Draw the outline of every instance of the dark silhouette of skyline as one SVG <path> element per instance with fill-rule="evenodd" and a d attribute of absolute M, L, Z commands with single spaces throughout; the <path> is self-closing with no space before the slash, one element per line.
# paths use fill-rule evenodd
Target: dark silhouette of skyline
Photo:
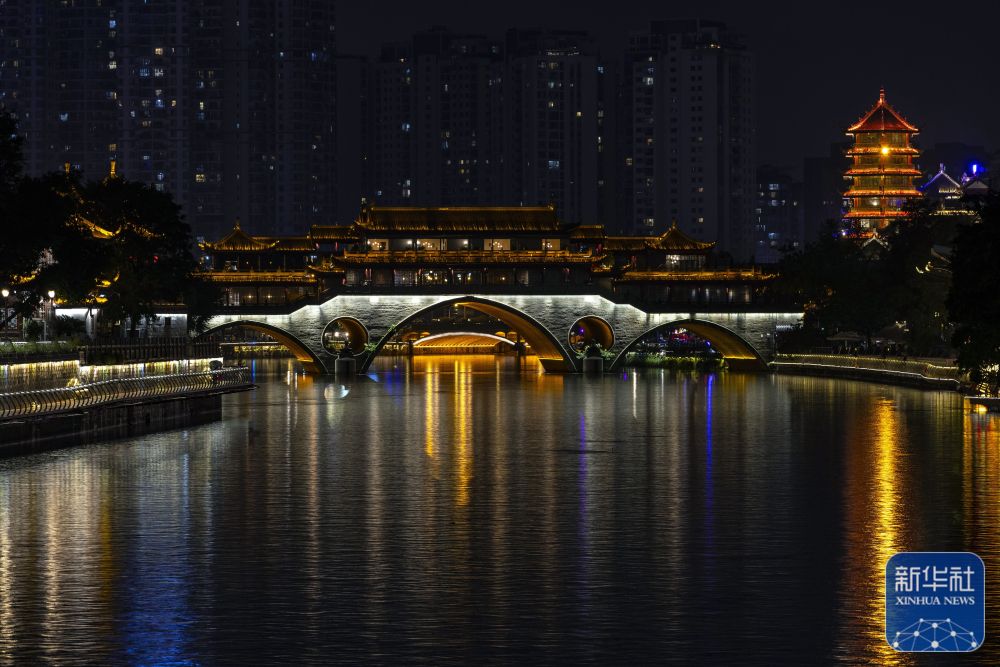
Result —
<path fill-rule="evenodd" d="M 597 35 L 604 59 L 620 59 L 630 33 L 657 19 L 695 17 L 725 21 L 732 30 L 743 33 L 757 60 L 757 161 L 800 168 L 805 156 L 827 154 L 830 143 L 844 139 L 844 129 L 870 108 L 883 85 L 892 104 L 921 129 L 917 142 L 923 147 L 950 141 L 1000 148 L 1000 125 L 994 121 L 1000 108 L 1000 92 L 989 80 L 997 61 L 992 30 L 1000 10 L 988 2 L 962 7 L 950 12 L 929 12 L 916 3 L 754 3 L 708 0 L 695 7 L 653 2 L 579 3 L 543 3 L 514 0 L 504 3 L 473 3 L 445 0 L 428 3 L 406 3 L 390 1 L 379 3 L 337 3 L 338 51 L 375 56 L 383 42 L 406 39 L 431 25 L 500 37 L 506 28 L 540 26 L 588 30 Z"/>

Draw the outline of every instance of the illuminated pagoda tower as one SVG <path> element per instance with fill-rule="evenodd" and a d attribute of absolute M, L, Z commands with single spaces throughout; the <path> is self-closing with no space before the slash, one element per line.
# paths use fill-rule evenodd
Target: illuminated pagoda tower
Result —
<path fill-rule="evenodd" d="M 847 233 L 861 237 L 870 237 L 888 225 L 890 221 L 906 215 L 904 208 L 908 201 L 921 196 L 914 184 L 914 179 L 920 175 L 913 162 L 920 152 L 911 145 L 911 138 L 919 131 L 888 104 L 882 88 L 877 104 L 856 123 L 847 129 L 847 134 L 853 137 L 855 143 L 846 153 L 852 162 L 844 177 L 851 183 L 843 197 L 850 202 L 844 220 Z"/>

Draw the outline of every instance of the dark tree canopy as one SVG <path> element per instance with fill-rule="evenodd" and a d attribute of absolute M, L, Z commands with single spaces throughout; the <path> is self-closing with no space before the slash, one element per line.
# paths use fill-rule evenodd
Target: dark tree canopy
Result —
<path fill-rule="evenodd" d="M 82 182 L 78 173 L 54 173 L 35 178 L 23 176 L 22 157 L 13 119 L 0 113 L 0 220 L 4 221 L 0 243 L 0 282 L 13 292 L 11 315 L 30 316 L 51 290 L 60 301 L 101 307 L 101 324 L 107 328 L 130 320 L 133 333 L 141 319 L 153 317 L 160 305 L 185 303 L 189 306 L 190 321 L 198 327 L 220 296 L 220 291 L 199 274 L 190 230 L 172 196 L 149 185 L 112 176 L 99 181 Z"/>
<path fill-rule="evenodd" d="M 1000 394 L 1000 287 L 1000 197 L 993 195 L 983 206 L 980 212 L 981 223 L 962 225 L 957 232 L 951 262 L 953 279 L 947 300 L 950 317 L 956 326 L 953 342 L 958 350 L 959 366 L 970 373 L 972 380 L 991 395 Z"/>

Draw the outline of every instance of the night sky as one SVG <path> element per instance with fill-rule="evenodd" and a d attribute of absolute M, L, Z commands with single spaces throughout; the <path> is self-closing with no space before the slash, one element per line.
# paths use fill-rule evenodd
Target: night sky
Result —
<path fill-rule="evenodd" d="M 808 2 L 784 3 L 701 1 L 695 15 L 688 3 L 644 2 L 534 2 L 519 0 L 491 3 L 452 0 L 425 2 L 386 0 L 379 2 L 338 2 L 338 48 L 341 52 L 376 55 L 382 42 L 407 39 L 412 33 L 438 24 L 459 31 L 499 37 L 507 27 L 546 27 L 589 30 L 599 37 L 603 56 L 617 59 L 624 49 L 629 31 L 645 28 L 651 19 L 698 17 L 725 21 L 731 28 L 744 34 L 757 59 L 759 161 L 800 168 L 803 156 L 827 154 L 831 142 L 843 139 L 843 130 L 876 102 L 880 85 L 886 86 L 888 100 L 922 131 L 917 143 L 925 149 L 938 142 L 956 141 L 1000 149 L 1000 87 L 997 83 L 1000 7 L 989 0 L 975 3 L 822 3 Z"/>

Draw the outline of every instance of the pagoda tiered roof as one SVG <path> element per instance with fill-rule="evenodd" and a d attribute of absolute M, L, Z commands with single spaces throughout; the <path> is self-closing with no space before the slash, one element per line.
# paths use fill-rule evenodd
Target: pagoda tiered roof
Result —
<path fill-rule="evenodd" d="M 896 218 L 901 218 L 909 215 L 908 211 L 900 209 L 887 208 L 883 210 L 855 209 L 847 212 L 844 216 L 845 219 L 854 219 L 877 218 L 881 219 Z"/>
<path fill-rule="evenodd" d="M 883 87 L 880 91 L 879 99 L 875 106 L 846 131 L 850 133 L 871 132 L 900 132 L 915 133 L 919 132 L 918 128 L 908 122 L 902 115 L 889 105 L 885 98 L 885 91 Z"/>
<path fill-rule="evenodd" d="M 923 173 L 910 165 L 903 167 L 851 167 L 845 173 L 846 176 L 866 175 L 898 175 L 919 176 Z"/>

